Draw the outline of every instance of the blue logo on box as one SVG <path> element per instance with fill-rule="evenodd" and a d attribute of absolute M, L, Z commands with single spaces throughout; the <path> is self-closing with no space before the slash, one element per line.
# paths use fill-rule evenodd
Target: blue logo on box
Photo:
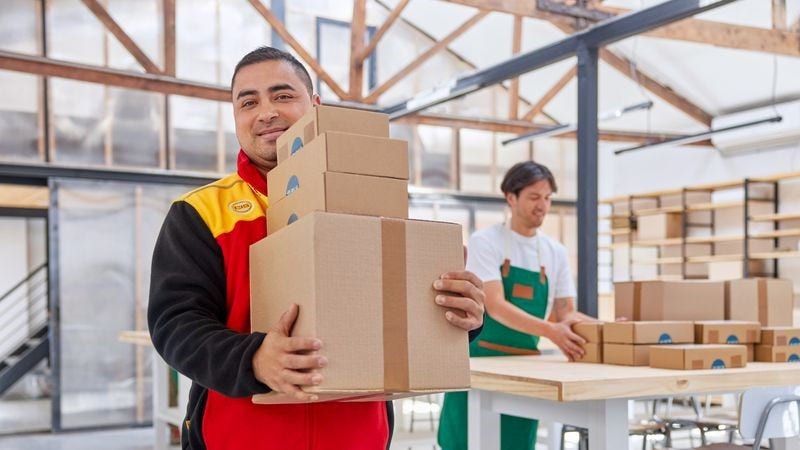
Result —
<path fill-rule="evenodd" d="M 301 149 L 304 145 L 302 140 L 300 137 L 296 137 L 293 141 L 291 146 L 290 155 L 294 155 L 297 151 Z"/>
<path fill-rule="evenodd" d="M 298 220 L 298 218 L 297 214 L 293 213 L 289 216 L 289 217 L 287 221 L 287 225 L 292 223 Z"/>
<path fill-rule="evenodd" d="M 738 344 L 739 342 L 739 340 L 737 336 L 735 335 L 729 335 L 726 340 L 726 344 Z"/>
<path fill-rule="evenodd" d="M 789 341 L 788 345 L 791 346 L 800 346 L 800 338 L 796 337 L 792 337 Z"/>
<path fill-rule="evenodd" d="M 711 369 L 723 369 L 727 366 L 725 366 L 725 362 L 721 359 L 716 359 L 712 362 Z"/>
<path fill-rule="evenodd" d="M 796 354 L 792 354 L 788 357 L 787 362 L 796 363 L 800 362 L 800 356 Z"/>
<path fill-rule="evenodd" d="M 663 333 L 659 336 L 658 340 L 658 344 L 672 344 L 673 342 L 670 335 L 667 333 Z"/>
<path fill-rule="evenodd" d="M 288 179 L 285 195 L 288 196 L 300 187 L 299 179 L 294 175 L 293 175 Z"/>

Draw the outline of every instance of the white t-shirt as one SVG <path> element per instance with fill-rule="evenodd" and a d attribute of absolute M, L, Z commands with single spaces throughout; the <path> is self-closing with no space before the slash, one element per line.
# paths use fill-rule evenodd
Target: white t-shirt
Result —
<path fill-rule="evenodd" d="M 484 282 L 501 280 L 501 266 L 507 256 L 512 266 L 540 273 L 540 267 L 544 265 L 549 284 L 548 293 L 548 304 L 545 318 L 549 316 L 554 298 L 575 297 L 577 292 L 570 272 L 568 254 L 564 245 L 539 231 L 532 237 L 523 236 L 509 229 L 503 224 L 497 224 L 477 231 L 469 239 L 466 268 L 474 273 Z"/>

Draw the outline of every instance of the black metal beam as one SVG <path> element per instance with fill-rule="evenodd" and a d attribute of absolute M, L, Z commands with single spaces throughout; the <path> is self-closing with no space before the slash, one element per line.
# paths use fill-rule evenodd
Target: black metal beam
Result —
<path fill-rule="evenodd" d="M 47 208 L 33 208 L 11 207 L 0 207 L 0 216 L 5 218 L 9 217 L 22 218 L 47 218 L 48 215 Z"/>
<path fill-rule="evenodd" d="M 49 164 L 45 165 L 0 163 L 0 183 L 22 184 L 47 186 L 47 180 L 51 178 L 75 178 L 116 181 L 193 185 L 203 185 L 214 181 L 220 177 L 189 172 L 140 169 L 142 170 L 123 170 L 115 168 L 92 168 Z"/>

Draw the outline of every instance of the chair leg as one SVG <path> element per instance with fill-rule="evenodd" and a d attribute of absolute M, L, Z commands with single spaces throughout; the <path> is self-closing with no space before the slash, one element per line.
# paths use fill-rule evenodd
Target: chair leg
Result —
<path fill-rule="evenodd" d="M 561 428 L 561 432 L 560 447 L 559 445 L 560 450 L 565 450 L 565 435 L 566 437 L 565 427 L 563 424 Z"/>

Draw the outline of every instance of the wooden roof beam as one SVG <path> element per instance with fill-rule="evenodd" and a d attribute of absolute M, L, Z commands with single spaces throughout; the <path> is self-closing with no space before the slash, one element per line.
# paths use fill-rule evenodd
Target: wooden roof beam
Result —
<path fill-rule="evenodd" d="M 519 110 L 519 77 L 515 77 L 510 81 L 509 98 L 509 119 L 513 120 L 518 118 Z M 521 47 L 523 18 L 520 16 L 514 16 L 512 48 L 512 55 L 516 55 L 520 53 Z"/>
<path fill-rule="evenodd" d="M 403 9 L 406 7 L 410 0 L 401 0 L 391 11 L 388 17 L 375 33 L 366 47 L 358 54 L 356 59 L 362 63 L 374 50 L 380 40 L 400 15 Z"/>
<path fill-rule="evenodd" d="M 353 5 L 353 14 L 351 22 L 350 61 L 349 74 L 349 98 L 355 101 L 362 101 L 363 77 L 363 60 L 359 60 L 358 57 L 364 47 L 365 34 L 366 30 L 366 0 L 354 0 Z"/>
<path fill-rule="evenodd" d="M 163 30 L 164 68 L 164 74 L 173 77 L 176 75 L 176 44 L 175 35 L 176 37 L 175 13 L 176 9 L 175 4 L 175 0 L 162 0 Z"/>
<path fill-rule="evenodd" d="M 143 67 L 147 73 L 155 74 L 159 74 L 163 73 L 161 69 L 141 50 L 133 40 L 117 23 L 97 0 L 82 0 L 83 3 L 104 26 L 137 61 Z"/>
<path fill-rule="evenodd" d="M 776 30 L 786 30 L 787 28 L 786 4 L 786 0 L 772 0 L 772 28 Z"/>
<path fill-rule="evenodd" d="M 574 66 L 562 76 L 543 96 L 524 116 L 522 120 L 532 121 L 536 116 L 542 112 L 544 108 L 558 93 L 562 91 L 565 87 L 577 74 L 577 66 Z"/>
<path fill-rule="evenodd" d="M 484 17 L 489 14 L 489 11 L 479 11 L 455 30 L 438 42 L 417 58 L 385 82 L 379 86 L 363 100 L 367 103 L 375 103 L 381 95 L 440 51 L 448 46 L 456 39 Z"/>
<path fill-rule="evenodd" d="M 263 4 L 260 0 L 247 0 L 256 10 L 270 25 L 279 36 L 297 52 L 301 59 L 308 64 L 318 77 L 327 84 L 336 95 L 341 99 L 350 99 L 348 93 L 342 89 L 336 81 L 328 74 L 311 54 L 303 48 L 301 44 L 291 35 L 283 24 Z"/>

